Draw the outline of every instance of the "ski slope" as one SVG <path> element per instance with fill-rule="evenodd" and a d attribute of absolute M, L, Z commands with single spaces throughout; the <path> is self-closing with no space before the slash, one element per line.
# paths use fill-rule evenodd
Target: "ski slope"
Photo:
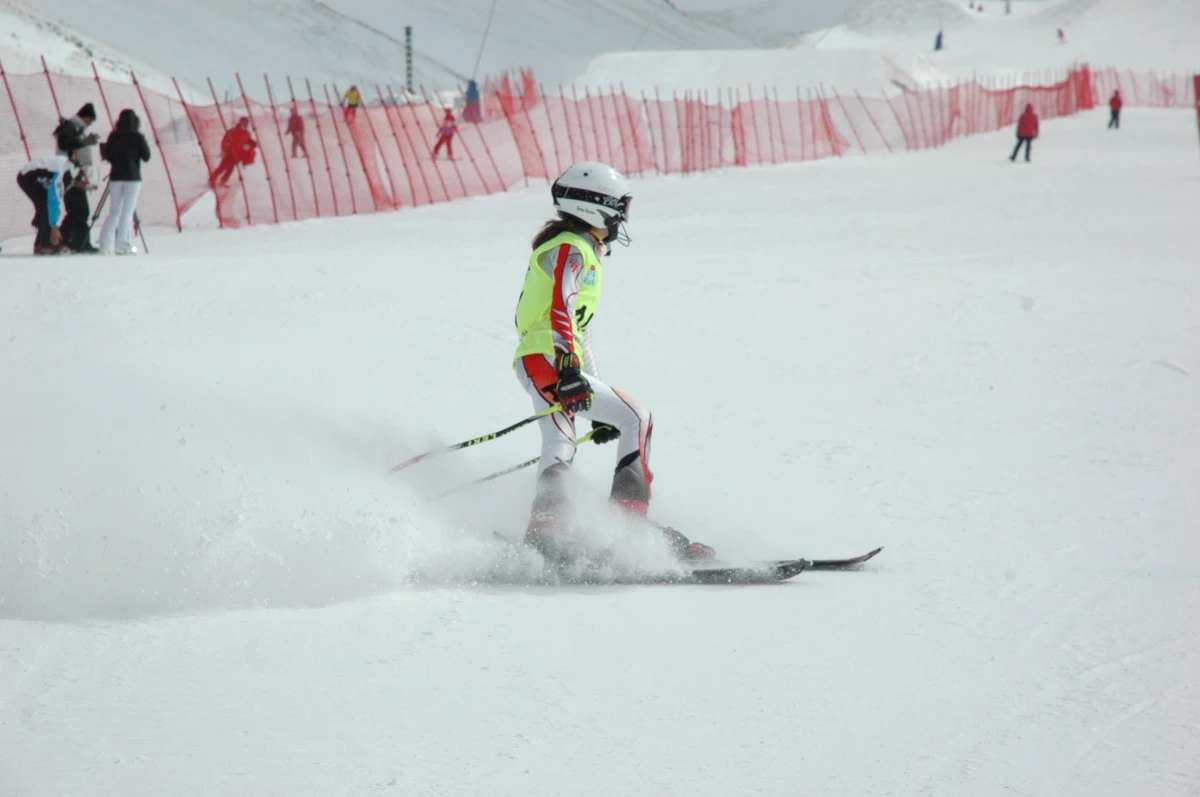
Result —
<path fill-rule="evenodd" d="M 167 3 L 156 0 L 107 0 L 103 4 L 81 0 L 0 0 L 0 24 L 22 24 L 20 37 L 0 37 L 0 55 L 12 70 L 38 64 L 38 55 L 45 54 L 53 67 L 89 75 L 94 52 L 122 54 L 161 77 L 175 77 L 199 91 L 207 91 L 206 79 L 213 78 L 218 93 L 237 92 L 234 72 L 240 72 L 249 95 L 263 98 L 262 74 L 281 84 L 286 76 L 345 84 L 403 83 L 405 73 L 404 26 L 414 26 L 414 81 L 431 88 L 463 85 L 472 76 L 484 77 L 527 66 L 549 85 L 570 81 L 583 72 L 592 57 L 612 50 L 737 48 L 753 46 L 750 37 L 696 16 L 682 13 L 660 0 L 597 0 L 584 4 L 537 0 L 505 0 L 500 3 L 481 55 L 479 51 L 492 0 L 213 0 Z"/>
<path fill-rule="evenodd" d="M 793 12 L 769 5 L 758 9 L 782 31 L 796 31 L 784 48 L 730 52 L 609 52 L 594 59 L 577 82 L 592 86 L 625 85 L 630 91 L 737 89 L 744 94 L 750 85 L 759 97 L 764 86 L 776 88 L 782 96 L 793 96 L 794 91 L 823 85 L 871 94 L 947 84 L 975 76 L 1004 79 L 1011 84 L 1035 82 L 1041 70 L 1087 63 L 1098 69 L 1109 65 L 1135 70 L 1200 71 L 1200 53 L 1195 37 L 1200 28 L 1200 4 L 1184 2 L 1143 3 L 1132 0 L 1012 0 L 1013 15 L 1003 14 L 1004 0 L 985 0 L 983 13 L 970 10 L 967 0 L 876 0 L 857 4 L 847 22 L 809 33 L 779 17 Z M 945 31 L 944 50 L 932 51 L 938 29 Z M 1066 43 L 1058 43 L 1057 28 L 1066 32 Z"/>
<path fill-rule="evenodd" d="M 1200 330 L 1192 223 L 1198 190 L 1194 119 L 1189 112 L 1130 110 L 1119 133 L 1105 131 L 1101 112 L 1045 123 L 1030 165 L 1009 163 L 1010 133 L 981 136 L 929 152 L 639 181 L 632 244 L 609 259 L 597 341 L 605 376 L 654 409 L 655 516 L 716 547 L 728 559 L 853 555 L 882 544 L 887 549 L 861 573 L 807 573 L 787 585 L 753 588 L 519 587 L 478 582 L 500 548 L 491 533 L 520 534 L 533 488 L 528 471 L 433 505 L 425 497 L 533 455 L 537 435 L 521 432 L 392 477 L 387 466 L 416 452 L 502 427 L 530 410 L 510 370 L 511 318 L 533 229 L 547 214 L 546 186 L 413 211 L 251 229 L 153 236 L 151 257 L 103 260 L 0 257 L 0 794 L 577 795 L 1188 795 L 1200 787 L 1198 495 Z M 577 458 L 586 494 L 603 493 L 614 452 L 590 445 Z"/>

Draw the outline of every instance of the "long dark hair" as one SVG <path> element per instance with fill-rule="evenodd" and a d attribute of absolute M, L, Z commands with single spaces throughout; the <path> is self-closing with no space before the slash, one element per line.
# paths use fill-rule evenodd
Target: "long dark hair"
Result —
<path fill-rule="evenodd" d="M 116 125 L 117 130 L 138 132 L 140 125 L 140 121 L 134 110 L 127 108 L 120 112 Z"/>
<path fill-rule="evenodd" d="M 584 222 L 571 216 L 560 215 L 559 218 L 547 220 L 532 240 L 532 246 L 535 250 L 561 233 L 568 232 L 583 235 L 590 232 L 590 226 Z"/>

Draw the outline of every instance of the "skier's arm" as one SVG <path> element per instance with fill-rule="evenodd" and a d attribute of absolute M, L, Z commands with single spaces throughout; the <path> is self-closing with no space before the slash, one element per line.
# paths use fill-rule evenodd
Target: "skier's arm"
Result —
<path fill-rule="evenodd" d="M 144 162 L 150 161 L 151 157 L 151 153 L 145 136 L 139 133 L 139 153 L 140 159 Z"/>
<path fill-rule="evenodd" d="M 590 321 L 581 331 L 582 338 L 581 342 L 581 346 L 583 354 L 583 369 L 585 373 L 598 379 L 602 378 L 601 377 L 595 357 L 593 347 L 593 334 Z"/>
<path fill-rule="evenodd" d="M 569 354 L 573 352 L 575 343 L 574 316 L 584 261 L 579 250 L 568 244 L 564 244 L 543 254 L 541 258 L 541 266 L 554 278 L 554 287 L 552 295 L 551 323 L 555 352 Z"/>

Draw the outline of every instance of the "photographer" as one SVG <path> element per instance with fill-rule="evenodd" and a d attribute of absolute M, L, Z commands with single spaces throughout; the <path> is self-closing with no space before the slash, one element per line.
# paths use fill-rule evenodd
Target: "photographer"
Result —
<path fill-rule="evenodd" d="M 133 230 L 133 220 L 141 187 L 141 163 L 150 161 L 151 153 L 145 136 L 139 132 L 140 121 L 133 109 L 125 109 L 120 112 L 115 129 L 100 147 L 101 157 L 112 165 L 109 181 L 110 210 L 101 230 L 99 240 L 100 253 L 107 254 L 114 251 L 118 254 L 132 254 L 137 252 L 131 241 Z"/>
<path fill-rule="evenodd" d="M 93 103 L 85 103 L 74 117 L 61 120 L 54 131 L 57 154 L 71 157 L 82 169 L 65 194 L 64 201 L 68 216 L 62 227 L 63 242 L 68 249 L 78 253 L 94 253 L 100 251 L 91 244 L 88 220 L 91 210 L 87 192 L 92 189 L 95 175 L 89 174 L 94 168 L 93 148 L 99 140 L 98 134 L 85 132 L 95 121 L 96 115 Z"/>
<path fill-rule="evenodd" d="M 92 103 L 85 103 L 74 117 L 61 119 L 54 132 L 57 148 L 56 154 L 66 156 L 73 152 L 79 152 L 85 148 L 93 146 L 100 140 L 97 133 L 86 133 L 86 129 L 95 122 L 96 116 L 94 107 Z M 80 162 L 83 166 L 86 158 L 80 153 Z"/>

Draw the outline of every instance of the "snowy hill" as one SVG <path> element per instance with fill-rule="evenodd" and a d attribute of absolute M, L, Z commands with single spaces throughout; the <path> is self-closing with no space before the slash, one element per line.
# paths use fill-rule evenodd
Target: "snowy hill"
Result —
<path fill-rule="evenodd" d="M 726 53 L 608 53 L 594 60 L 578 83 L 597 86 L 624 83 L 629 89 L 704 89 L 772 85 L 783 95 L 820 84 L 869 93 L 894 90 L 897 85 L 917 87 L 950 82 L 975 75 L 1020 77 L 1023 73 L 1079 63 L 1137 69 L 1200 70 L 1200 51 L 1196 46 L 1196 32 L 1200 30 L 1200 3 L 1143 3 L 1132 0 L 1012 0 L 1013 14 L 1005 15 L 1003 0 L 983 2 L 984 12 L 971 11 L 966 0 L 876 0 L 861 6 L 847 23 L 801 36 L 784 49 Z M 945 50 L 932 51 L 937 30 L 945 31 Z M 1061 26 L 1066 32 L 1066 44 L 1058 43 L 1056 31 Z"/>
<path fill-rule="evenodd" d="M 16 0 L 4 0 L 10 9 L 20 9 L 23 16 L 38 16 L 47 30 L 66 31 L 65 37 L 101 41 L 107 47 L 202 88 L 210 76 L 222 92 L 233 84 L 233 71 L 240 71 L 250 93 L 259 94 L 264 72 L 279 80 L 288 75 L 344 84 L 404 79 L 404 26 L 414 26 L 416 81 L 428 86 L 456 85 L 473 74 L 491 0 L 343 0 L 209 0 L 169 5 L 156 0 L 109 0 L 103 4 L 78 0 L 41 0 L 29 7 Z M 509 0 L 500 4 L 479 63 L 480 77 L 527 65 L 547 84 L 569 81 L 583 72 L 591 57 L 610 50 L 734 48 L 751 45 L 748 39 L 654 0 L 605 0 L 577 5 L 529 0 Z M 39 47 L 58 51 L 59 45 L 25 42 L 22 49 L 33 56 Z M 563 37 L 563 31 L 587 31 L 579 37 Z"/>

